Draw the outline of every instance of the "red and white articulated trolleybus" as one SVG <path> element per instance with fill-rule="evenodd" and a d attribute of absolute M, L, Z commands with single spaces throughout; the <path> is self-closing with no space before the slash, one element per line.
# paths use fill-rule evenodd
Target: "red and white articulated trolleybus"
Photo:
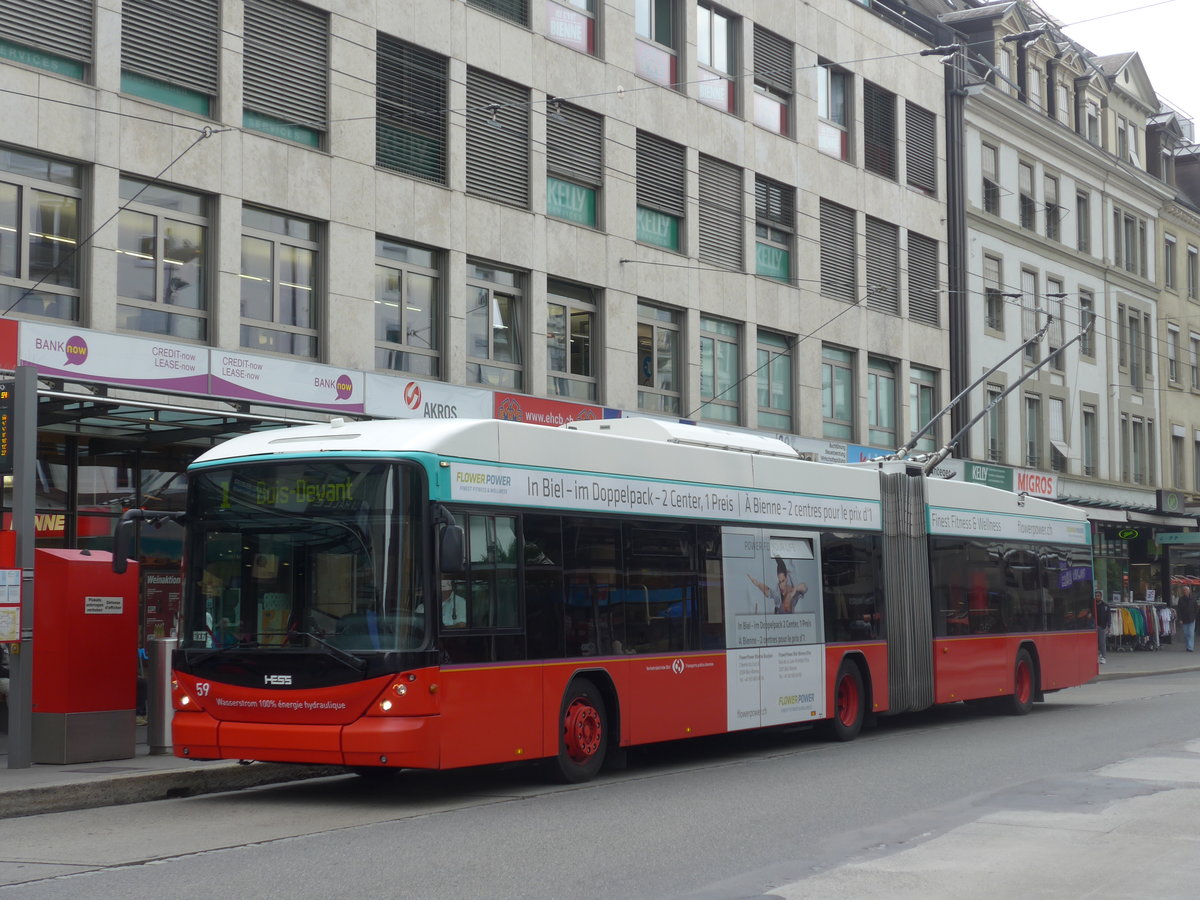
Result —
<path fill-rule="evenodd" d="M 550 428 L 499 421 L 342 421 L 238 437 L 202 455 L 190 469 L 182 637 L 174 656 L 173 750 L 178 756 L 337 764 L 357 768 L 444 768 L 543 758 L 568 780 L 584 780 L 628 746 L 791 723 L 817 723 L 841 741 L 856 737 L 867 716 L 918 710 L 939 703 L 980 700 L 1020 715 L 1045 693 L 1085 682 L 1098 672 L 1092 614 L 1090 531 L 1082 514 L 1062 506 L 984 487 L 915 477 L 900 463 L 861 467 L 804 462 L 779 440 L 646 419 L 617 419 Z"/>

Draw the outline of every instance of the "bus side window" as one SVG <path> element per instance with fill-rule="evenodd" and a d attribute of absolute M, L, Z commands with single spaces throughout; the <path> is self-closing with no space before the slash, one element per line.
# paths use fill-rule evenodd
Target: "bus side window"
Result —
<path fill-rule="evenodd" d="M 522 518 L 525 588 L 525 617 L 529 658 L 539 659 L 563 657 L 564 631 L 563 625 L 564 593 L 562 562 L 562 521 L 560 516 L 528 514 Z"/>

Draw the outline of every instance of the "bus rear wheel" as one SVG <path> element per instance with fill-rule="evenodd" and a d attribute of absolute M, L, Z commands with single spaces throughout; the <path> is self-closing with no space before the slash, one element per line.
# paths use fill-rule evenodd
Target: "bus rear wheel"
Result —
<path fill-rule="evenodd" d="M 577 783 L 589 780 L 598 773 L 604 762 L 609 738 L 607 712 L 603 697 L 594 683 L 585 677 L 573 680 L 564 696 L 560 713 L 559 744 L 557 759 L 557 771 L 562 780 L 569 783 Z"/>
<path fill-rule="evenodd" d="M 847 660 L 842 662 L 837 674 L 834 687 L 834 706 L 831 719 L 826 723 L 826 731 L 829 737 L 835 740 L 844 742 L 854 740 L 861 731 L 865 716 L 865 691 L 861 673 L 857 665 Z"/>
<path fill-rule="evenodd" d="M 1010 715 L 1019 716 L 1028 714 L 1032 709 L 1036 687 L 1036 676 L 1032 659 L 1027 649 L 1021 648 L 1017 653 L 1014 665 L 1014 693 L 999 699 L 1001 710 Z"/>

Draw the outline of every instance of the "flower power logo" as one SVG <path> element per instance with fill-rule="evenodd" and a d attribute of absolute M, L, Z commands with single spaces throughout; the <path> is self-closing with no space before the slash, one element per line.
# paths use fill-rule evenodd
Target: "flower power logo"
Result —
<path fill-rule="evenodd" d="M 85 339 L 81 336 L 76 335 L 68 339 L 63 348 L 66 355 L 64 365 L 82 365 L 87 362 L 88 352 L 88 346 Z"/>

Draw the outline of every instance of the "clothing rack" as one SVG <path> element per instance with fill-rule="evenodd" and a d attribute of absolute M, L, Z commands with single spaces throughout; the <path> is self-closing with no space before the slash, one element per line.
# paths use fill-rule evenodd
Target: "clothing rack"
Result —
<path fill-rule="evenodd" d="M 1127 602 L 1110 604 L 1111 617 L 1106 644 L 1111 652 L 1154 651 L 1160 648 L 1164 638 L 1173 632 L 1174 613 L 1164 601 L 1148 602 Z M 1169 615 L 1163 615 L 1164 609 Z"/>

